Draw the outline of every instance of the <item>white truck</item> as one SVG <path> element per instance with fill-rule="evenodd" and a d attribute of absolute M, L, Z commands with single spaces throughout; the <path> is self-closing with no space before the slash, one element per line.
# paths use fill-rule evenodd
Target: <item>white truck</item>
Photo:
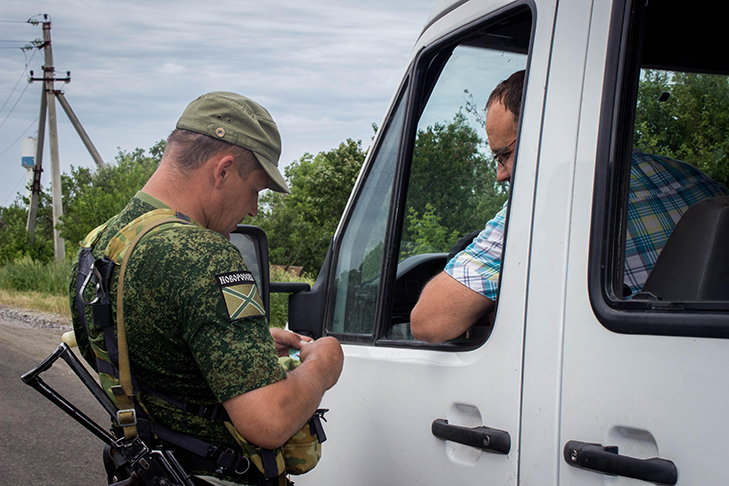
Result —
<path fill-rule="evenodd" d="M 439 3 L 416 43 L 406 71 L 358 179 L 314 287 L 290 295 L 289 328 L 317 336 L 334 335 L 344 344 L 345 366 L 338 384 L 325 395 L 322 406 L 328 408 L 323 458 L 314 471 L 295 480 L 300 485 L 606 485 L 651 484 L 715 485 L 729 482 L 729 464 L 724 443 L 729 437 L 729 339 L 728 243 L 729 219 L 708 225 L 713 237 L 694 229 L 679 258 L 690 265 L 669 265 L 660 280 L 679 289 L 674 297 L 643 293 L 634 298 L 623 297 L 624 224 L 639 79 L 649 69 L 677 73 L 729 74 L 724 18 L 717 3 L 690 4 L 673 0 L 445 0 Z M 439 184 L 413 187 L 425 174 L 441 181 L 449 179 L 449 159 L 435 167 L 414 163 L 418 133 L 437 123 L 446 124 L 471 100 L 482 108 L 493 86 L 521 68 L 526 71 L 497 307 L 494 317 L 461 339 L 435 345 L 414 341 L 409 331 L 409 313 L 428 279 L 446 265 L 445 253 L 405 253 L 408 209 L 416 196 L 439 200 Z M 716 292 L 682 297 L 681 290 L 698 281 Z M 700 246 L 717 240 L 713 253 L 705 258 Z M 466 121 L 485 138 L 485 132 L 468 116 Z"/>

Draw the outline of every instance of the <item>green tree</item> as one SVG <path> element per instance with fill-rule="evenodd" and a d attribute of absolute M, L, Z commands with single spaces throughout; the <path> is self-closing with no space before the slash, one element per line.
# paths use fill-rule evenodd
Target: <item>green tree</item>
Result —
<path fill-rule="evenodd" d="M 408 230 L 413 240 L 404 242 L 401 247 L 400 260 L 412 255 L 427 253 L 433 253 L 448 252 L 452 246 L 462 235 L 457 230 L 450 230 L 446 227 L 440 224 L 440 217 L 436 215 L 436 208 L 432 204 L 426 203 L 426 212 L 421 216 L 410 206 L 409 213 L 406 217 Z"/>
<path fill-rule="evenodd" d="M 648 70 L 643 73 L 639 86 L 634 138 L 634 145 L 645 152 L 666 156 L 690 163 L 724 186 L 729 185 L 729 78 L 724 76 L 690 73 L 677 73 Z"/>
<path fill-rule="evenodd" d="M 163 140 L 150 149 L 150 155 L 146 155 L 143 149 L 138 148 L 130 152 L 120 150 L 113 163 L 104 169 L 98 170 L 95 174 L 86 168 L 71 168 L 71 174 L 62 174 L 62 185 L 64 197 L 64 214 L 61 218 L 60 229 L 62 237 L 74 244 L 83 239 L 89 231 L 103 223 L 123 209 L 136 192 L 140 190 L 158 166 L 165 144 Z M 75 251 L 75 244 L 69 246 L 71 251 Z"/>
<path fill-rule="evenodd" d="M 267 232 L 269 238 L 270 260 L 272 264 L 303 266 L 306 272 L 315 275 L 320 269 L 328 247 L 366 155 L 361 142 L 348 139 L 336 148 L 313 156 L 307 153 L 284 170 L 292 194 L 285 196 L 278 193 L 268 192 L 261 197 L 261 207 L 258 217 L 248 221 L 261 227 Z"/>
<path fill-rule="evenodd" d="M 416 139 L 407 198 L 407 207 L 414 219 L 409 218 L 403 237 L 404 242 L 424 241 L 423 222 L 416 215 L 429 218 L 428 226 L 436 223 L 444 228 L 445 241 L 439 235 L 432 243 L 434 247 L 440 247 L 454 233 L 461 236 L 480 228 L 500 209 L 507 197 L 507 193 L 503 184 L 497 183 L 495 162 L 482 153 L 483 141 L 468 123 L 465 114 L 458 112 L 448 124 L 437 123 L 419 131 Z"/>
<path fill-rule="evenodd" d="M 41 191 L 39 199 L 35 233 L 32 244 L 26 228 L 28 212 L 27 207 L 29 202 L 27 198 L 18 197 L 9 207 L 0 207 L 0 264 L 4 264 L 28 257 L 34 260 L 42 262 L 51 262 L 54 257 L 54 250 L 52 230 L 52 211 L 50 198 L 47 193 Z"/>

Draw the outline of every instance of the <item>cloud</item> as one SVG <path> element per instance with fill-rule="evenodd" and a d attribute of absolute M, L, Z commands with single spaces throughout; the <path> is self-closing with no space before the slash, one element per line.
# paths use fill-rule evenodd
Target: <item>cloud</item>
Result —
<path fill-rule="evenodd" d="M 347 138 L 362 139 L 367 146 L 372 135 L 371 123 L 379 123 L 400 79 L 411 49 L 436 0 L 405 0 L 365 2 L 318 0 L 299 2 L 291 0 L 255 1 L 225 0 L 202 2 L 194 0 L 131 1 L 113 2 L 98 0 L 40 0 L 31 6 L 24 0 L 5 0 L 2 19 L 25 20 L 40 11 L 51 14 L 54 62 L 59 74 L 71 70 L 72 82 L 63 87 L 66 96 L 104 160 L 112 161 L 119 146 L 123 149 L 148 148 L 168 135 L 187 103 L 206 91 L 227 90 L 247 95 L 266 106 L 280 125 L 284 149 L 281 160 L 286 164 L 306 153 L 332 149 Z M 30 86 L 0 132 L 0 153 L 0 163 L 7 176 L 0 180 L 0 205 L 7 205 L 18 189 L 13 188 L 24 173 L 20 166 L 20 142 L 13 143 L 39 114 L 40 82 Z M 64 172 L 73 164 L 93 167 L 93 163 L 59 107 L 60 156 Z M 4 102 L 22 71 L 29 54 L 3 48 L 0 52 L 0 104 Z M 42 35 L 41 27 L 24 24 L 3 24 L 1 38 L 31 40 Z M 29 68 L 40 74 L 43 57 L 37 53 Z M 44 172 L 44 185 L 50 181 L 50 170 Z M 0 111 L 0 123 L 9 110 Z M 25 136 L 36 134 L 34 126 Z M 47 154 L 43 166 L 49 167 Z M 10 104 L 16 101 L 20 88 Z"/>

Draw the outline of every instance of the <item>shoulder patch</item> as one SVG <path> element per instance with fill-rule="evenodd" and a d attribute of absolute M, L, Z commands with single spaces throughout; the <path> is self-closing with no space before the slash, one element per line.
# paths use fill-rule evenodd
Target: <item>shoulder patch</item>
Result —
<path fill-rule="evenodd" d="M 237 271 L 214 275 L 221 290 L 222 296 L 225 302 L 229 318 L 233 321 L 253 316 L 265 316 L 264 306 L 254 278 L 251 272 L 247 271 Z"/>

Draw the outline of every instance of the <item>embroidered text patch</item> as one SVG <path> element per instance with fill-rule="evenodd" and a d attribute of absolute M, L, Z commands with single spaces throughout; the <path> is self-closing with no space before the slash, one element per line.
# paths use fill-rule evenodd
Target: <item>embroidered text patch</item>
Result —
<path fill-rule="evenodd" d="M 222 295 L 224 299 L 229 317 L 231 321 L 253 316 L 261 316 L 265 315 L 264 306 L 260 295 L 257 290 L 256 282 L 252 274 L 247 271 L 238 271 L 215 275 L 215 277 L 221 289 Z"/>

